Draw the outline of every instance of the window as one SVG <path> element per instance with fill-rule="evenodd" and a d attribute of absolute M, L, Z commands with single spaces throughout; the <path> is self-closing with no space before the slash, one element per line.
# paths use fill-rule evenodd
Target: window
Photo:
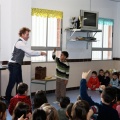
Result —
<path fill-rule="evenodd" d="M 113 25 L 114 23 L 112 19 L 109 19 L 99 18 L 98 23 L 98 29 L 102 30 L 102 32 L 99 32 L 95 35 L 97 42 L 93 42 L 92 45 L 92 60 L 108 60 L 112 59 L 112 50 L 113 50 L 112 46 L 112 42 L 113 36 L 112 37 L 113 33 Z"/>
<path fill-rule="evenodd" d="M 57 55 L 59 55 L 61 50 L 62 50 L 61 42 L 62 36 L 61 32 L 62 20 L 63 13 L 59 11 L 51 10 L 41 9 L 33 8 L 32 11 L 32 40 L 31 42 L 32 50 L 44 51 L 47 52 L 47 56 L 45 57 L 46 56 L 33 57 L 31 58 L 32 62 L 40 62 L 53 61 L 52 56 L 52 52 L 55 47 L 57 50 Z"/>

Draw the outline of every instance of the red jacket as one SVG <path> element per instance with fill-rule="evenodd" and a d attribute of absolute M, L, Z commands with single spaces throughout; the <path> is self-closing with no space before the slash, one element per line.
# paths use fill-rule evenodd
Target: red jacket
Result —
<path fill-rule="evenodd" d="M 30 109 L 31 112 L 31 103 L 30 98 L 25 95 L 20 95 L 19 94 L 15 95 L 12 99 L 11 97 L 10 103 L 8 109 L 11 116 L 13 113 L 13 111 L 17 103 L 21 101 L 22 102 L 24 102 L 29 105 Z"/>
<path fill-rule="evenodd" d="M 98 77 L 92 78 L 94 77 L 90 77 L 90 78 L 87 83 L 87 87 L 91 89 L 92 90 L 96 90 L 94 89 L 99 88 L 100 84 Z M 94 86 L 96 87 L 93 87 Z"/>

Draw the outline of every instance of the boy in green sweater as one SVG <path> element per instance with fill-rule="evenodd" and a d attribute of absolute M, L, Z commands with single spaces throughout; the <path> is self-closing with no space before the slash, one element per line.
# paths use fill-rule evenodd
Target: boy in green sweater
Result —
<path fill-rule="evenodd" d="M 58 103 L 59 102 L 61 97 L 65 97 L 66 93 L 66 86 L 68 82 L 69 76 L 69 71 L 70 67 L 68 62 L 67 61 L 67 57 L 68 59 L 69 55 L 67 51 L 62 51 L 61 56 L 60 54 L 60 58 L 56 57 L 55 53 L 56 51 L 56 47 L 53 52 L 52 56 L 56 63 L 56 79 L 57 77 L 56 84 L 56 92 L 55 90 L 56 98 L 56 103 Z"/>

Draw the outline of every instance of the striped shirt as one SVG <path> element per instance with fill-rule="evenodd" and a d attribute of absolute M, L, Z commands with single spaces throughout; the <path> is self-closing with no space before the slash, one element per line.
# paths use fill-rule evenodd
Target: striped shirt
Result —
<path fill-rule="evenodd" d="M 69 78 L 69 71 L 70 67 L 68 62 L 67 61 L 63 62 L 61 62 L 60 58 L 56 57 L 55 53 L 53 53 L 52 56 L 55 61 L 57 65 L 56 66 L 56 77 L 59 78 L 66 80 L 70 79 Z"/>

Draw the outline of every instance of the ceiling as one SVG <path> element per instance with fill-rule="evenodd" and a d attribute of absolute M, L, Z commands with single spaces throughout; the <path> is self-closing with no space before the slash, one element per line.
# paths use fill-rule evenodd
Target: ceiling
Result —
<path fill-rule="evenodd" d="M 111 0 L 109 1 L 120 2 L 120 0 Z"/>

